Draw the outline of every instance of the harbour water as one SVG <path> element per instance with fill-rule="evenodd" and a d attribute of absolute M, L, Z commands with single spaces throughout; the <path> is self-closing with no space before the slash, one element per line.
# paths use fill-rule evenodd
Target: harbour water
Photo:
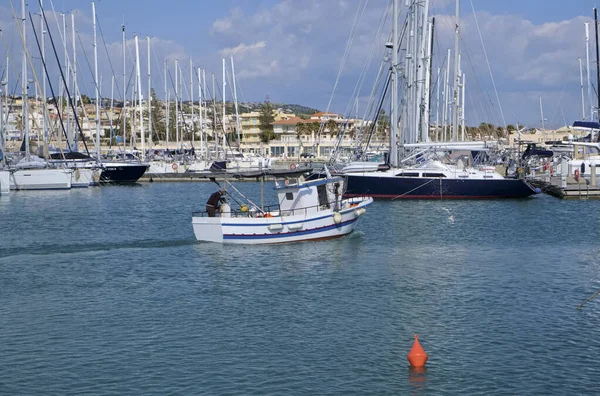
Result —
<path fill-rule="evenodd" d="M 575 308 L 600 288 L 600 201 L 562 201 L 548 196 L 506 201 L 375 201 L 353 235 L 338 240 L 271 246 L 230 246 L 195 242 L 191 226 L 191 211 L 202 209 L 214 183 L 149 183 L 131 187 L 119 186 L 55 192 L 14 192 L 0 201 L 0 394 L 96 394 L 315 395 L 456 394 L 596 394 L 600 388 L 600 299 L 590 301 L 580 312 Z M 406 358 L 416 332 L 430 358 L 424 373 L 409 369 Z M 260 203 L 259 184 L 245 182 L 237 187 Z"/>

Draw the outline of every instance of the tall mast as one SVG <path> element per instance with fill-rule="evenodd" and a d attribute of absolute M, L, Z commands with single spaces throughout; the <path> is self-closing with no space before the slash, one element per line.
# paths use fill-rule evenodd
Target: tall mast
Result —
<path fill-rule="evenodd" d="M 73 78 L 73 91 L 74 107 L 77 108 L 77 63 L 76 52 L 75 29 L 75 17 L 74 13 L 71 13 L 71 18 L 72 42 L 73 62 L 72 66 Z M 74 130 L 72 131 L 73 145 L 73 149 L 77 152 L 78 133 Z M 73 116 L 74 117 L 78 116 L 75 113 Z"/>
<path fill-rule="evenodd" d="M 460 0 L 456 0 L 456 12 L 455 16 L 456 20 L 455 30 L 454 45 L 454 87 L 453 91 L 452 132 L 452 136 L 451 141 L 458 141 L 458 112 L 459 90 L 459 71 L 460 67 L 459 46 L 459 10 Z"/>
<path fill-rule="evenodd" d="M 444 79 L 443 108 L 442 112 L 443 134 L 443 141 L 446 142 L 448 138 L 448 116 L 449 86 L 449 75 L 451 54 L 451 50 L 449 48 L 447 51 L 447 58 L 445 74 Z"/>
<path fill-rule="evenodd" d="M 70 81 L 70 64 L 67 49 L 67 31 L 66 14 L 62 14 L 63 29 L 63 33 L 62 37 L 63 43 L 65 75 L 65 92 L 69 89 Z M 70 124 L 70 112 L 66 110 L 66 133 L 67 137 L 68 145 L 71 145 L 73 141 Z M 71 96 L 67 94 L 67 108 L 69 108 L 71 104 L 72 100 Z"/>
<path fill-rule="evenodd" d="M 93 37 L 94 59 L 94 79 L 96 89 L 95 90 L 95 97 L 96 101 L 95 105 L 96 111 L 96 140 L 97 158 L 99 162 L 101 158 L 100 139 L 100 109 L 99 111 L 100 98 L 98 80 L 97 38 L 96 33 L 96 17 L 95 6 L 94 2 L 91 2 L 92 7 L 93 21 Z"/>
<path fill-rule="evenodd" d="M 177 143 L 176 148 L 179 148 L 179 141 L 180 143 L 179 134 L 179 124 L 178 120 L 179 116 L 178 111 L 178 74 L 179 67 L 178 66 L 178 59 L 175 59 L 175 121 L 176 137 Z"/>
<path fill-rule="evenodd" d="M 542 130 L 545 131 L 545 121 L 544 117 L 543 112 L 542 98 L 540 94 L 539 98 L 540 110 L 541 121 L 542 125 Z"/>
<path fill-rule="evenodd" d="M 22 33 L 23 39 L 22 62 L 22 80 L 21 78 L 23 104 L 22 109 L 22 123 L 24 127 L 25 131 L 25 141 L 26 157 L 29 161 L 30 150 L 29 143 L 29 131 L 28 108 L 28 84 L 27 67 L 26 63 L 27 59 L 26 54 L 27 49 L 26 36 L 26 27 L 25 0 L 21 0 L 22 14 Z"/>
<path fill-rule="evenodd" d="M 42 88 L 43 104 L 43 108 L 42 127 L 44 144 L 47 145 L 48 141 L 48 137 L 46 121 L 46 100 L 47 96 L 46 91 L 46 73 L 42 72 Z M 45 63 L 45 30 L 43 14 L 44 13 L 42 0 L 40 0 L 40 12 L 42 16 L 40 20 L 41 24 L 41 51 L 42 65 L 46 64 Z M 8 74 L 8 66 L 6 71 Z"/>
<path fill-rule="evenodd" d="M 153 96 L 152 98 L 151 75 L 151 52 L 150 37 L 148 36 L 146 37 L 147 45 L 147 54 L 148 88 L 148 99 L 147 97 L 148 105 L 148 126 L 149 144 L 148 142 L 149 149 L 152 149 L 153 142 L 152 113 L 152 104 Z"/>
<path fill-rule="evenodd" d="M 125 26 L 123 23 L 122 28 L 122 40 L 123 62 L 123 104 L 121 109 L 123 118 L 122 132 L 123 144 L 123 155 L 126 151 L 126 123 L 127 117 L 126 104 L 127 100 L 126 91 L 127 86 L 126 79 L 126 45 L 125 30 Z"/>
<path fill-rule="evenodd" d="M 136 61 L 136 69 L 137 81 L 139 116 L 140 129 L 141 139 L 141 152 L 142 150 L 141 158 L 143 162 L 145 159 L 145 135 L 143 119 L 142 99 L 141 80 L 140 66 L 139 47 L 139 42 L 137 34 L 135 37 Z"/>
<path fill-rule="evenodd" d="M 433 24 L 428 21 L 428 1 L 426 1 L 423 19 L 423 37 L 422 37 L 424 57 L 423 61 L 424 77 L 424 86 L 422 96 L 422 108 L 421 135 L 421 142 L 425 142 L 429 141 L 430 107 L 430 90 L 432 57 L 431 52 L 432 45 L 431 45 L 433 29 Z"/>
<path fill-rule="evenodd" d="M 202 156 L 204 141 L 204 130 L 203 125 L 202 102 L 202 88 L 201 90 L 202 82 L 202 78 L 201 69 L 199 68 L 197 69 L 198 87 L 198 92 L 199 98 L 198 96 L 199 112 L 199 120 L 200 142 L 200 153 Z"/>
<path fill-rule="evenodd" d="M 589 23 L 585 22 L 585 29 L 586 51 L 586 64 L 587 86 L 587 90 L 588 100 L 590 108 L 590 120 L 592 120 L 594 116 L 594 107 L 593 102 L 592 91 L 590 64 L 589 37 Z"/>
<path fill-rule="evenodd" d="M 462 76 L 462 84 L 461 88 L 462 92 L 461 107 L 461 140 L 464 141 L 466 136 L 465 137 L 466 132 L 465 121 L 465 90 L 466 76 L 465 74 L 461 72 Z"/>
<path fill-rule="evenodd" d="M 586 120 L 585 111 L 585 98 L 584 89 L 583 72 L 582 59 L 578 58 L 579 62 L 580 76 L 580 83 L 581 95 L 582 115 L 582 120 Z"/>
<path fill-rule="evenodd" d="M 192 143 L 192 147 L 193 147 L 195 138 L 194 135 L 195 135 L 194 120 L 194 107 L 193 86 L 193 62 L 191 57 L 189 61 L 190 65 L 190 93 L 189 93 L 191 109 L 191 122 L 192 140 L 191 138 Z"/>
<path fill-rule="evenodd" d="M 165 59 L 164 64 L 164 92 L 166 104 L 165 106 L 166 110 L 165 112 L 166 116 L 166 120 L 165 125 L 166 128 L 165 133 L 166 143 L 166 147 L 168 150 L 169 140 L 169 131 L 170 113 L 169 92 L 167 86 L 167 62 Z"/>
<path fill-rule="evenodd" d="M 212 78 L 212 87 L 213 109 L 213 134 L 215 141 L 215 149 L 216 155 L 218 158 L 218 151 L 219 147 L 218 140 L 217 126 L 216 119 L 216 105 L 215 84 L 215 74 L 213 73 L 211 74 Z"/>
<path fill-rule="evenodd" d="M 390 124 L 391 128 L 390 133 L 390 144 L 389 159 L 390 165 L 394 167 L 398 166 L 398 150 L 397 146 L 398 130 L 398 80 L 397 76 L 398 58 L 398 47 L 399 33 L 398 29 L 399 7 L 399 0 L 394 0 L 393 5 L 393 14 L 392 19 L 393 27 L 391 48 L 392 52 L 391 79 L 391 99 Z"/>
<path fill-rule="evenodd" d="M 440 99 L 440 88 L 442 81 L 441 69 L 442 68 L 438 67 L 437 72 L 436 96 L 436 117 L 435 140 L 438 141 L 440 140 L 440 125 L 439 121 Z"/>
<path fill-rule="evenodd" d="M 234 101 L 236 116 L 236 125 L 237 135 L 238 145 L 241 151 L 241 129 L 239 119 L 239 113 L 237 97 L 236 82 L 234 64 L 233 57 L 231 57 L 232 78 L 233 84 L 234 97 Z"/>
<path fill-rule="evenodd" d="M 597 8 L 594 8 L 595 31 L 596 47 L 596 55 L 597 77 L 597 87 L 599 86 L 600 80 L 600 56 L 598 38 L 598 13 Z M 600 121 L 600 89 L 597 89 L 598 100 L 597 113 L 598 118 Z"/>
<path fill-rule="evenodd" d="M 223 117 L 222 118 L 223 140 L 223 151 L 226 157 L 226 138 L 227 140 L 226 133 L 226 77 L 225 64 L 225 60 L 226 59 L 222 58 L 222 66 L 223 82 L 222 87 L 223 85 L 222 94 L 222 113 Z"/>
<path fill-rule="evenodd" d="M 206 82 L 205 69 L 203 69 L 202 72 L 203 90 L 204 96 L 203 96 L 205 101 L 207 101 L 207 86 L 206 88 L 207 83 Z M 207 123 L 208 119 L 208 102 L 204 107 L 204 119 Z M 206 149 L 207 149 L 206 153 L 208 158 L 208 144 L 206 144 Z"/>

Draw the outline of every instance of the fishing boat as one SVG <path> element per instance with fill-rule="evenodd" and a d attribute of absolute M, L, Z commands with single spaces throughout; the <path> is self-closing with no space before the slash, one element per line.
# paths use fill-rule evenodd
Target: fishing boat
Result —
<path fill-rule="evenodd" d="M 345 178 L 339 177 L 324 177 L 313 180 L 306 180 L 302 175 L 298 177 L 280 177 L 275 179 L 275 190 L 279 204 L 262 208 L 250 202 L 243 203 L 236 199 L 239 209 L 233 210 L 228 202 L 221 203 L 219 213 L 214 217 L 210 217 L 206 211 L 192 213 L 192 224 L 195 236 L 200 241 L 237 244 L 269 244 L 332 239 L 342 237 L 354 231 L 361 216 L 367 212 L 365 208 L 374 201 L 369 197 L 356 197 L 344 199 Z"/>

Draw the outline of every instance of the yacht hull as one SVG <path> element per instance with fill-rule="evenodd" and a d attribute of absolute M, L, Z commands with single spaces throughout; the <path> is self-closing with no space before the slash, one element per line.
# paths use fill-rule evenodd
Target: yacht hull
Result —
<path fill-rule="evenodd" d="M 526 181 L 519 179 L 469 179 L 410 177 L 399 177 L 379 176 L 375 174 L 366 174 L 364 175 L 347 175 L 347 190 L 344 196 L 370 196 L 375 198 L 398 199 L 489 199 L 512 198 L 525 198 L 537 193 Z"/>
<path fill-rule="evenodd" d="M 68 189 L 72 187 L 71 183 L 72 173 L 72 169 L 19 169 L 11 172 L 10 179 L 10 190 L 45 190 Z"/>
<path fill-rule="evenodd" d="M 126 163 L 108 162 L 103 164 L 103 168 L 101 173 L 99 182 L 106 184 L 129 184 L 136 183 L 144 174 L 148 168 L 149 165 L 137 163 Z"/>

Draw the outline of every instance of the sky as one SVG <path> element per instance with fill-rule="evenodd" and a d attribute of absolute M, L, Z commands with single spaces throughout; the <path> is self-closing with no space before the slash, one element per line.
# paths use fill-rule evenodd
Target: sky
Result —
<path fill-rule="evenodd" d="M 222 58 L 227 60 L 227 78 L 226 97 L 231 100 L 232 88 L 230 56 L 234 58 L 237 94 L 240 101 L 263 101 L 268 96 L 272 102 L 292 103 L 354 116 L 365 114 L 369 95 L 384 55 L 384 44 L 391 30 L 388 0 L 225 0 L 167 1 L 99 0 L 95 3 L 99 28 L 98 49 L 101 96 L 121 98 L 123 82 L 121 26 L 125 22 L 127 41 L 127 85 L 131 84 L 135 54 L 134 35 L 139 34 L 142 82 L 142 92 L 147 90 L 147 63 L 146 36 L 151 38 L 151 84 L 160 97 L 164 95 L 163 65 L 166 59 L 169 67 L 169 91 L 174 91 L 175 58 L 179 60 L 183 75 L 183 98 L 188 100 L 190 92 L 190 58 L 195 71 L 198 67 L 205 69 L 211 92 L 211 77 L 214 72 L 217 92 L 221 92 Z M 545 128 L 563 126 L 583 117 L 578 58 L 582 58 L 585 68 L 584 22 L 591 22 L 596 0 L 461 0 L 461 66 L 466 76 L 466 117 L 468 126 L 490 121 L 494 125 L 515 124 L 531 127 L 542 127 L 541 97 Z M 81 92 L 93 94 L 93 59 L 91 3 L 79 0 L 42 0 L 60 60 L 64 63 L 62 44 L 53 12 L 75 14 L 78 78 Z M 15 77 L 19 75 L 21 40 L 17 31 L 12 8 L 20 15 L 20 0 L 0 0 L 1 52 L 9 53 L 9 87 L 14 91 Z M 436 16 L 436 33 L 434 49 L 434 75 L 443 63 L 447 48 L 453 48 L 455 0 L 431 0 L 431 15 Z M 41 79 L 41 63 L 32 28 L 28 22 L 28 45 L 38 80 Z M 45 54 L 50 76 L 56 90 L 59 84 L 57 63 L 48 44 Z M 39 1 L 28 0 L 27 9 L 39 29 Z M 595 53 L 592 22 L 590 54 L 592 81 L 595 87 Z M 584 98 L 586 118 L 590 116 L 586 85 Z M 68 15 L 68 46 L 71 47 L 71 23 Z M 0 64 L 0 70 L 4 75 L 6 67 Z M 197 80 L 193 88 L 197 99 Z"/>

